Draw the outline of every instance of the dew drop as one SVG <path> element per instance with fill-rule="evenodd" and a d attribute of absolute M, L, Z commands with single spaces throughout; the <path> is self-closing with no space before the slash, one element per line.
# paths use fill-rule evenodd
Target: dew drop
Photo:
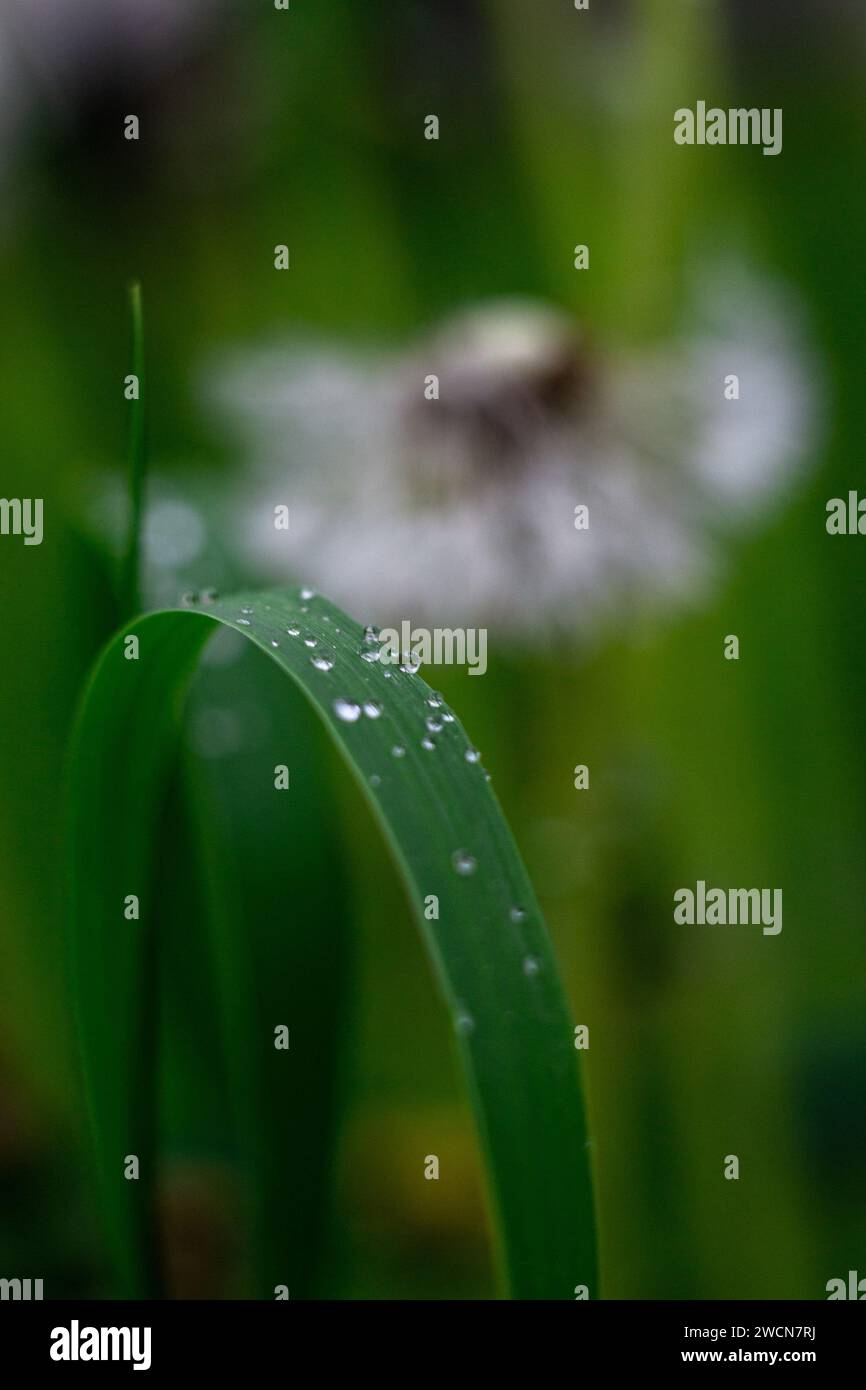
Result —
<path fill-rule="evenodd" d="M 361 659 L 369 663 L 379 662 L 380 657 L 380 653 L 378 649 L 367 649 L 360 652 Z"/>
<path fill-rule="evenodd" d="M 304 644 L 306 647 L 311 649 L 317 647 L 317 639 L 310 637 L 305 637 L 304 640 Z"/>
<path fill-rule="evenodd" d="M 379 787 L 381 783 L 381 776 L 375 773 L 370 776 L 369 781 L 371 786 L 375 788 Z"/>
<path fill-rule="evenodd" d="M 363 707 L 364 714 L 369 718 L 374 719 L 378 719 L 382 713 L 382 706 L 374 701 L 365 701 Z"/>
<path fill-rule="evenodd" d="M 521 907 L 516 905 L 510 909 L 509 915 L 512 922 L 517 924 L 521 923 L 525 920 L 527 915 L 525 910 Z"/>
<path fill-rule="evenodd" d="M 417 659 L 413 653 L 403 653 L 399 668 L 402 673 L 409 674 L 415 674 L 419 670 L 421 663 Z"/>
<path fill-rule="evenodd" d="M 325 672 L 332 670 L 335 664 L 333 659 L 324 655 L 318 655 L 310 658 L 310 662 L 315 669 Z"/>
<path fill-rule="evenodd" d="M 461 1012 L 455 1016 L 455 1027 L 458 1033 L 463 1036 L 468 1036 L 474 1031 L 475 1023 L 471 1015 L 465 1012 Z"/>
<path fill-rule="evenodd" d="M 253 613 L 253 608 L 250 606 L 242 606 L 240 610 L 243 615 L 249 615 Z"/>
<path fill-rule="evenodd" d="M 406 752 L 405 748 L 400 745 L 394 745 L 391 750 L 392 755 L 396 758 L 402 758 L 405 756 Z"/>
<path fill-rule="evenodd" d="M 449 711 L 443 710 L 441 717 L 444 723 L 449 723 L 455 722 L 455 716 Z"/>
<path fill-rule="evenodd" d="M 236 620 L 238 625 L 247 626 L 251 626 L 251 623 L 249 619 L 241 617 Z"/>
<path fill-rule="evenodd" d="M 307 602 L 315 597 L 315 591 L 308 587 L 302 587 L 299 592 L 299 596 L 302 601 Z"/>
<path fill-rule="evenodd" d="M 366 625 L 363 636 L 363 643 L 367 645 L 378 645 L 379 641 L 380 629 L 373 625 Z"/>
<path fill-rule="evenodd" d="M 533 977 L 538 974 L 540 967 L 540 963 L 537 957 L 529 955 L 524 958 L 523 965 L 523 972 L 528 977 Z"/>
<path fill-rule="evenodd" d="M 210 587 L 202 590 L 200 596 L 201 601 L 205 603 L 209 603 L 217 601 L 219 597 L 217 589 Z"/>
<path fill-rule="evenodd" d="M 278 648 L 279 644 L 277 640 L 271 638 L 270 643 L 271 647 Z"/>
<path fill-rule="evenodd" d="M 452 864 L 456 872 L 462 876 L 468 876 L 474 873 L 477 867 L 477 861 L 467 850 L 459 849 L 452 854 Z"/>
<path fill-rule="evenodd" d="M 442 699 L 437 695 L 435 694 L 428 698 L 426 702 L 429 707 L 436 709 L 440 708 L 442 704 Z"/>
<path fill-rule="evenodd" d="M 436 746 L 433 740 L 427 737 L 426 737 L 421 740 L 421 747 L 427 751 L 434 751 Z"/>
<path fill-rule="evenodd" d="M 300 634 L 300 629 L 295 626 L 291 626 L 286 629 L 288 635 L 294 637 L 298 637 Z"/>
<path fill-rule="evenodd" d="M 441 720 L 431 716 L 426 719 L 426 728 L 432 733 L 439 733 L 443 728 L 443 724 Z"/>
<path fill-rule="evenodd" d="M 339 698 L 333 701 L 333 709 L 336 715 L 341 721 L 351 723 L 357 722 L 361 715 L 361 707 L 357 703 Z"/>
<path fill-rule="evenodd" d="M 185 591 L 181 597 L 181 603 L 186 607 L 195 606 L 199 601 L 200 597 L 197 591 Z"/>
<path fill-rule="evenodd" d="M 465 750 L 464 756 L 466 761 L 473 764 L 480 761 L 481 754 L 477 749 L 469 748 Z"/>

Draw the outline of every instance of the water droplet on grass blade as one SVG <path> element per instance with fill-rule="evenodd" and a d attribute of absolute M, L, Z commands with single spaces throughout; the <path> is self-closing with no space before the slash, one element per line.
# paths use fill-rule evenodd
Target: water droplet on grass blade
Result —
<path fill-rule="evenodd" d="M 376 719 L 380 717 L 382 713 L 382 706 L 374 701 L 365 701 L 363 707 L 364 714 L 369 718 Z"/>
<path fill-rule="evenodd" d="M 333 659 L 324 655 L 317 655 L 310 658 L 311 665 L 316 669 L 325 672 L 332 670 L 335 664 Z"/>
<path fill-rule="evenodd" d="M 468 876 L 475 873 L 477 866 L 477 861 L 467 850 L 459 849 L 452 854 L 452 864 L 456 872 L 462 876 Z"/>
<path fill-rule="evenodd" d="M 533 977 L 538 974 L 540 967 L 540 962 L 537 957 L 529 955 L 524 958 L 523 965 L 524 974 L 528 977 Z"/>
<path fill-rule="evenodd" d="M 526 911 L 522 908 L 516 905 L 510 909 L 509 917 L 511 921 L 515 923 L 522 923 L 526 918 Z"/>
<path fill-rule="evenodd" d="M 476 749 L 470 748 L 465 751 L 464 756 L 466 761 L 473 764 L 480 761 L 481 753 Z"/>
<path fill-rule="evenodd" d="M 317 639 L 310 637 L 306 637 L 304 640 L 304 645 L 311 649 L 317 647 Z"/>
<path fill-rule="evenodd" d="M 406 751 L 404 747 L 399 745 L 394 745 L 391 750 L 393 756 L 397 758 L 404 758 Z"/>
<path fill-rule="evenodd" d="M 310 588 L 305 586 L 300 589 L 299 596 L 303 602 L 307 602 L 315 597 L 315 591 Z"/>
<path fill-rule="evenodd" d="M 441 731 L 443 727 L 443 724 L 441 720 L 433 717 L 428 717 L 426 721 L 426 728 L 432 733 L 436 733 Z"/>
<path fill-rule="evenodd" d="M 471 1015 L 465 1012 L 461 1012 L 456 1015 L 455 1020 L 455 1027 L 458 1033 L 463 1036 L 468 1036 L 474 1031 L 475 1023 Z"/>
<path fill-rule="evenodd" d="M 300 629 L 295 626 L 291 626 L 286 629 L 288 635 L 295 637 L 300 636 Z"/>
<path fill-rule="evenodd" d="M 332 706 L 336 715 L 341 721 L 351 723 L 357 722 L 361 715 L 361 707 L 357 703 L 341 698 L 334 700 Z"/>
<path fill-rule="evenodd" d="M 426 737 L 421 740 L 421 747 L 427 751 L 434 751 L 436 746 L 433 740 L 427 737 Z"/>

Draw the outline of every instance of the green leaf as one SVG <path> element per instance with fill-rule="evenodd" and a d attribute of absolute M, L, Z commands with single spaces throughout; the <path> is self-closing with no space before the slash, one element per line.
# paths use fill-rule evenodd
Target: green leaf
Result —
<path fill-rule="evenodd" d="M 362 658 L 364 630 L 328 601 L 293 590 L 241 594 L 201 607 L 152 613 L 135 620 L 104 650 L 86 691 L 75 739 L 71 772 L 72 956 L 82 1044 L 102 1180 L 102 1200 L 118 1266 L 131 1295 L 151 1293 L 160 1286 L 152 1200 L 155 1162 L 153 980 L 160 905 L 148 899 L 155 829 L 180 727 L 184 697 L 203 645 L 218 624 L 237 630 L 278 664 L 320 717 L 361 787 L 405 882 L 418 925 L 451 1018 L 485 1160 L 495 1235 L 505 1287 L 517 1298 L 572 1298 L 579 1283 L 598 1297 L 591 1177 L 573 1029 L 547 932 L 529 880 L 481 763 L 466 758 L 470 745 L 463 730 L 418 674 Z M 329 920 L 296 920 L 287 900 L 284 929 L 314 942 L 329 934 Z M 256 1192 L 262 1224 L 275 1204 L 293 1200 L 274 1175 Z M 254 1068 L 273 1050 L 273 1032 L 247 1041 L 240 1067 Z M 123 1159 L 138 1154 L 143 1177 L 137 1182 L 123 1180 Z M 131 893 L 140 897 L 140 920 L 124 920 L 124 901 Z M 253 1115 L 254 1099 L 246 1119 L 267 1132 L 268 1114 Z M 293 1037 L 285 1066 L 304 1065 Z M 138 638 L 138 659 L 126 656 L 128 635 Z M 438 900 L 438 920 L 424 914 L 433 896 Z M 325 671 L 312 664 L 324 655 L 334 664 Z M 255 1074 L 247 1074 L 251 1096 L 259 1094 Z M 291 1117 L 300 1132 L 305 1116 Z"/>

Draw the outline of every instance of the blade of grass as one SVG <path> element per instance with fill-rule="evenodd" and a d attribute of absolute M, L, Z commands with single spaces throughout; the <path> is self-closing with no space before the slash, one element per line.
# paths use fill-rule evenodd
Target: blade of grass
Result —
<path fill-rule="evenodd" d="M 130 1292 L 137 1296 L 157 1288 L 152 1211 L 155 1146 L 152 1111 L 153 1047 L 145 981 L 159 906 L 147 900 L 149 857 L 161 786 L 171 761 L 185 691 L 204 642 L 218 623 L 247 637 L 288 674 L 319 715 L 360 785 L 397 863 L 451 1018 L 486 1163 L 500 1265 L 506 1286 L 516 1298 L 570 1298 L 579 1283 L 598 1296 L 590 1167 L 571 1022 L 550 944 L 535 896 L 499 806 L 479 764 L 467 759 L 468 741 L 457 719 L 441 722 L 442 711 L 421 676 L 361 659 L 363 629 L 325 599 L 274 590 L 263 594 L 242 593 L 203 609 L 168 610 L 138 618 L 111 642 L 97 664 L 83 703 L 72 760 L 72 946 L 81 1035 L 103 1181 L 103 1200 L 119 1269 Z M 273 1033 L 251 1040 L 247 1065 L 262 1066 L 273 1052 Z M 144 1154 L 140 1181 L 123 1181 L 123 1158 L 128 1153 Z M 132 892 L 141 896 L 141 921 L 124 921 L 123 900 Z M 295 926 L 313 935 L 329 931 L 325 919 Z M 139 640 L 138 659 L 124 659 L 130 634 Z M 333 668 L 316 669 L 311 660 L 327 651 Z M 433 895 L 438 899 L 438 919 L 424 913 Z M 265 1208 L 277 1194 L 263 1190 L 258 1196 Z"/>
<path fill-rule="evenodd" d="M 219 758 L 198 759 L 190 769 L 188 800 L 198 828 L 198 865 L 207 889 L 211 950 L 216 969 L 241 1176 L 252 1292 L 270 1298 L 277 1283 L 288 1285 L 293 1299 L 313 1297 L 332 1286 L 335 1251 L 328 1237 L 335 1184 L 334 1159 L 350 1010 L 347 980 L 352 963 L 349 892 L 335 847 L 341 830 L 334 774 L 341 771 L 325 731 L 302 694 L 249 643 L 244 654 L 225 668 L 208 667 L 206 683 L 198 677 L 193 695 L 197 711 L 251 709 L 267 729 Z M 259 1046 L 260 1038 L 272 1039 L 275 1020 L 291 1025 L 291 1066 L 283 1052 Z M 272 771 L 278 763 L 291 768 L 291 791 L 275 792 Z M 327 930 L 310 932 L 309 923 L 327 922 Z"/>
<path fill-rule="evenodd" d="M 141 285 L 136 281 L 129 289 L 132 330 L 132 347 L 131 370 L 137 381 L 137 389 L 130 406 L 128 485 L 129 512 L 127 534 L 120 570 L 120 591 L 121 613 L 128 618 L 139 611 L 141 531 L 143 496 L 146 464 L 145 451 L 145 421 L 144 336 Z"/>

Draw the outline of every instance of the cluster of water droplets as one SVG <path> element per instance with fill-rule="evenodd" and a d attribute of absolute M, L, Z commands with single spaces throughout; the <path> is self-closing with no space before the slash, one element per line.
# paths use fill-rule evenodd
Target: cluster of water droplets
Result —
<path fill-rule="evenodd" d="M 456 719 L 439 693 L 431 693 L 426 698 L 419 746 L 430 754 L 437 749 L 436 737 L 444 734 L 448 725 L 456 724 Z M 369 698 L 353 699 L 339 695 L 332 702 L 333 713 L 342 724 L 359 724 L 365 718 L 376 721 L 385 713 L 382 703 Z M 335 657 L 320 647 L 318 639 L 303 635 L 300 626 L 292 625 L 285 630 L 291 638 L 300 638 L 311 653 L 311 666 L 322 672 L 331 672 L 336 664 Z M 380 629 L 369 624 L 364 630 L 358 651 L 358 658 L 370 667 L 380 662 Z M 470 878 L 478 872 L 478 859 L 468 848 L 454 849 L 451 858 L 452 869 L 460 878 Z M 454 1016 L 454 1025 L 459 1035 L 467 1037 L 475 1031 L 475 1020 L 462 1006 Z M 542 970 L 542 962 L 537 955 L 527 952 L 522 958 L 522 972 L 527 979 L 534 979 Z M 405 675 L 415 675 L 422 665 L 413 653 L 403 653 L 398 668 Z M 508 921 L 519 928 L 527 919 L 527 910 L 515 904 L 508 911 Z M 471 745 L 463 749 L 463 758 L 470 766 L 481 765 L 481 753 Z M 392 758 L 399 761 L 406 757 L 408 748 L 402 743 L 394 743 L 390 750 Z M 376 790 L 382 785 L 382 774 L 373 771 L 368 778 L 369 785 Z M 302 602 L 307 603 L 315 597 L 314 590 L 303 588 L 298 592 Z M 384 679 L 391 679 L 392 671 L 380 667 Z"/>
<path fill-rule="evenodd" d="M 457 721 L 441 694 L 432 692 L 425 697 L 422 726 L 419 732 L 419 746 L 425 753 L 432 754 L 438 749 L 437 738 L 446 734 L 449 725 L 456 725 Z M 384 714 L 383 706 L 377 701 L 366 698 L 353 699 L 342 695 L 332 699 L 332 709 L 337 719 L 343 724 L 360 724 L 364 718 L 377 719 Z M 379 628 L 369 623 L 364 629 L 357 652 L 358 658 L 368 666 L 378 666 L 384 679 L 392 678 L 392 670 L 378 665 L 381 658 L 381 637 Z M 476 858 L 468 849 L 460 848 L 452 852 L 452 868 L 461 878 L 475 875 L 478 867 Z M 414 653 L 403 653 L 398 667 L 402 674 L 411 676 L 417 674 L 421 664 Z M 482 754 L 470 745 L 463 750 L 464 760 L 471 765 L 480 764 Z M 390 749 L 392 758 L 400 762 L 408 755 L 404 742 L 395 742 Z M 329 670 L 334 666 L 330 658 L 321 659 L 318 653 L 311 660 L 316 669 Z M 534 957 L 527 957 L 523 967 L 527 975 L 532 975 L 539 968 Z M 380 771 L 368 775 L 369 785 L 376 790 L 383 783 Z M 458 1029 L 469 1032 L 474 1025 L 469 1015 L 462 1015 L 463 1023 L 458 1020 Z M 522 910 L 514 908 L 511 920 L 516 923 L 524 919 Z M 312 591 L 301 590 L 301 598 L 313 597 Z M 289 628 L 289 634 L 300 636 L 300 628 Z"/>
<path fill-rule="evenodd" d="M 464 1004 L 460 1004 L 453 1017 L 453 1024 L 458 1035 L 467 1038 L 473 1034 L 476 1026 L 474 1018 Z M 465 850 L 456 850 L 452 857 L 453 866 L 456 872 L 462 876 L 468 876 L 476 873 L 477 865 L 475 857 Z M 542 973 L 543 965 L 540 956 L 528 951 L 521 956 L 521 973 L 529 982 L 534 980 Z M 508 918 L 512 924 L 519 925 L 527 920 L 528 912 L 523 908 L 515 904 L 509 909 Z"/>
<path fill-rule="evenodd" d="M 383 713 L 382 707 L 377 701 L 365 700 L 361 703 L 339 697 L 332 701 L 333 710 L 337 718 L 346 723 L 356 723 L 361 719 L 362 715 L 370 719 L 378 719 Z"/>

